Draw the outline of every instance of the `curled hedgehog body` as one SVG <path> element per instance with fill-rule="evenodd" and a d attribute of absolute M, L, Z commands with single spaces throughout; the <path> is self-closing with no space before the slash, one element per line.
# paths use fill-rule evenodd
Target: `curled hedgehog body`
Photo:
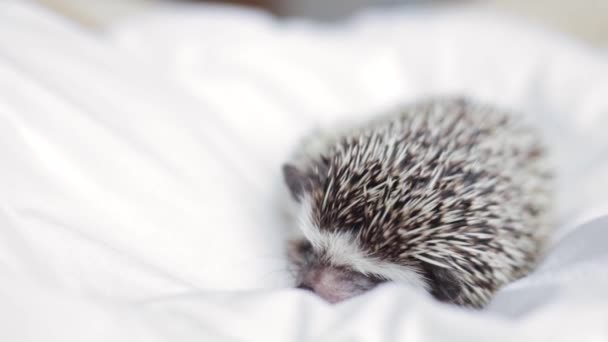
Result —
<path fill-rule="evenodd" d="M 430 99 L 410 105 L 359 126 L 324 135 L 313 135 L 302 144 L 292 160 L 283 167 L 284 179 L 295 202 L 298 236 L 290 242 L 289 257 L 295 269 L 298 287 L 313 291 L 330 302 L 337 302 L 366 291 L 385 281 L 402 282 L 422 288 L 441 301 L 477 308 L 483 307 L 502 286 L 528 273 L 536 263 L 549 227 L 552 175 L 545 149 L 538 134 L 522 117 L 488 106 L 457 98 Z"/>

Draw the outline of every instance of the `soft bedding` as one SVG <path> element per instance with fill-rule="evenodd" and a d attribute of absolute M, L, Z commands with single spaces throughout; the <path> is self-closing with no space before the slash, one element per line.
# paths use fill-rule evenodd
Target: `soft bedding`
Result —
<path fill-rule="evenodd" d="M 329 25 L 297 20 L 279 21 L 259 12 L 215 6 L 161 8 L 115 25 L 103 32 L 91 32 L 25 1 L 0 2 L 0 304 L 1 341 L 501 341 L 519 340 L 608 340 L 608 139 L 608 63 L 603 54 L 570 39 L 497 14 L 471 9 L 396 9 L 365 12 L 345 22 Z M 524 112 L 536 120 L 553 148 L 558 175 L 559 196 L 556 208 L 556 233 L 547 257 L 533 274 L 501 290 L 486 311 L 472 312 L 442 305 L 401 285 L 389 284 L 343 304 L 330 306 L 310 294 L 288 288 L 289 274 L 281 245 L 287 224 L 282 214 L 281 164 L 301 135 L 316 127 L 370 116 L 403 102 L 435 94 L 462 94 Z"/>

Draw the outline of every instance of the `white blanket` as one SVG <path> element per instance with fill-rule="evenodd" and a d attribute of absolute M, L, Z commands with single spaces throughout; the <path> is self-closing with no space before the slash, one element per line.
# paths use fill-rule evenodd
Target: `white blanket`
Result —
<path fill-rule="evenodd" d="M 600 341 L 608 338 L 608 140 L 608 62 L 596 51 L 575 42 L 496 14 L 467 10 L 397 10 L 370 12 L 331 27 L 302 21 L 279 21 L 257 12 L 211 6 L 164 9 L 134 18 L 102 34 L 92 33 L 28 3 L 7 0 L 0 4 L 0 335 L 0 341 L 500 341 L 505 340 Z M 393 283 L 332 307 L 310 294 L 291 289 L 281 242 L 287 225 L 281 214 L 283 194 L 279 167 L 299 138 L 315 126 L 372 115 L 397 104 L 432 94 L 464 94 L 533 115 L 552 144 L 559 173 L 559 195 L 555 241 L 549 255 L 536 272 L 502 290 L 487 310 L 473 313 L 445 305 Z"/>

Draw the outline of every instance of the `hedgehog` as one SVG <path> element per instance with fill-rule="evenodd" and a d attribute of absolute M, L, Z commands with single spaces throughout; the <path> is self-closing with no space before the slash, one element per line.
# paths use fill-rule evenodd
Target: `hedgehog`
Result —
<path fill-rule="evenodd" d="M 295 287 L 313 292 L 330 303 L 337 303 L 368 291 L 382 283 L 391 281 L 415 287 L 443 302 L 471 308 L 484 308 L 500 288 L 530 272 L 540 258 L 550 227 L 553 175 L 547 150 L 538 131 L 524 116 L 467 98 L 437 97 L 406 104 L 363 123 L 326 132 L 317 132 L 304 139 L 291 158 L 282 167 L 283 178 L 292 202 L 294 235 L 288 242 L 288 257 L 295 274 Z"/>

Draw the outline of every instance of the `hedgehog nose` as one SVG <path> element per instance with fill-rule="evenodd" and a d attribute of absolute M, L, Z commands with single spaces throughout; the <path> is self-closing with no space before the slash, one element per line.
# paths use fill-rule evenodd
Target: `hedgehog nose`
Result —
<path fill-rule="evenodd" d="M 309 291 L 314 293 L 329 303 L 337 303 L 345 300 L 371 289 L 375 284 L 367 276 L 340 267 L 328 266 L 311 268 L 302 273 L 302 278 L 297 286 L 298 289 Z"/>

